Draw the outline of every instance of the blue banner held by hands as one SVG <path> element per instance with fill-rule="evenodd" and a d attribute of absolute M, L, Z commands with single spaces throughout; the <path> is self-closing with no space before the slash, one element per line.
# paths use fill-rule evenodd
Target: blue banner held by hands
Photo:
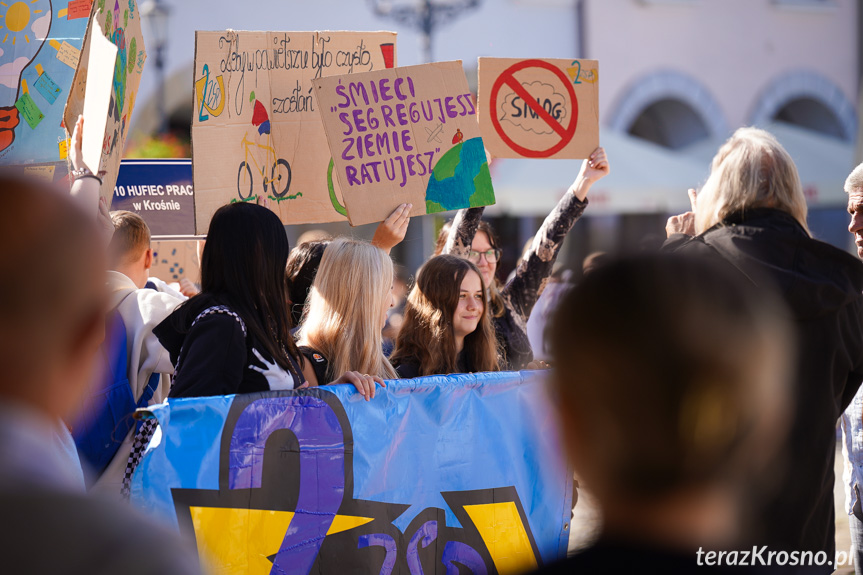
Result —
<path fill-rule="evenodd" d="M 447 573 L 461 565 L 476 573 L 520 573 L 566 556 L 571 508 L 572 474 L 563 461 L 542 371 L 431 377 L 387 382 L 368 403 L 351 386 L 341 385 L 294 391 L 194 399 L 173 400 L 152 410 L 162 426 L 132 480 L 133 503 L 195 537 L 202 561 L 228 573 L 297 573 L 354 571 Z"/>

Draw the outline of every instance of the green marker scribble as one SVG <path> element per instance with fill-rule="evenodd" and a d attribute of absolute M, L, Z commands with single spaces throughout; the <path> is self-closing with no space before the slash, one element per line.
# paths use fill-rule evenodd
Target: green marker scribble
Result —
<path fill-rule="evenodd" d="M 280 197 L 275 197 L 271 195 L 268 196 L 269 199 L 275 201 L 279 203 L 286 200 L 291 200 L 296 199 L 302 196 L 302 192 L 298 192 L 297 194 Z"/>
<path fill-rule="evenodd" d="M 334 187 L 333 178 L 334 160 L 331 158 L 328 168 L 327 178 L 329 195 L 331 203 L 337 213 L 347 217 L 347 212 L 345 207 L 340 204 L 336 195 Z"/>

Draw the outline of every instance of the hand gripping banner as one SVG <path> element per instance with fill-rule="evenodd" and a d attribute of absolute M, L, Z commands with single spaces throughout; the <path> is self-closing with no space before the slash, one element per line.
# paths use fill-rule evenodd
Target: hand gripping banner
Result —
<path fill-rule="evenodd" d="M 431 377 L 390 382 L 368 403 L 350 386 L 340 385 L 294 391 L 178 400 L 151 409 L 161 425 L 132 480 L 132 502 L 194 538 L 203 564 L 213 573 L 259 574 L 360 573 L 522 573 L 565 556 L 568 541 L 573 477 L 564 461 L 542 371 Z"/>

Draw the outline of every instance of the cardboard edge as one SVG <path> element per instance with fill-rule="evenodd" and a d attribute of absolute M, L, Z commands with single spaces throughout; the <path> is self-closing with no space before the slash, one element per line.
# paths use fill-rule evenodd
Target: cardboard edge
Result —
<path fill-rule="evenodd" d="M 84 59 L 84 50 L 90 45 L 93 23 L 100 10 L 95 2 L 92 3 L 89 19 L 82 42 L 78 64 L 72 79 L 71 87 L 76 86 L 81 74 L 81 63 Z M 63 116 L 64 129 L 66 136 L 66 140 L 71 143 L 72 131 L 70 131 L 70 125 L 74 131 L 74 126 L 77 121 L 77 117 L 74 118 L 75 122 L 70 122 L 70 115 L 72 112 L 70 105 L 69 97 L 67 97 L 64 107 Z M 65 160 L 69 172 L 71 172 L 71 155 L 67 152 L 67 156 Z M 83 104 L 80 113 L 83 114 Z M 70 187 L 72 182 L 70 181 Z"/>

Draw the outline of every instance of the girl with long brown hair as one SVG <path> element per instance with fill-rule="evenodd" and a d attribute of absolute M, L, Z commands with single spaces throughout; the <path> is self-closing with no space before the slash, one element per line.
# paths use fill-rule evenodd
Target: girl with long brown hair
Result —
<path fill-rule="evenodd" d="M 441 230 L 435 252 L 460 256 L 476 264 L 487 287 L 495 331 L 501 346 L 503 365 L 506 369 L 515 370 L 525 369 L 534 357 L 526 331 L 526 323 L 553 270 L 555 261 L 566 236 L 576 221 L 580 218 L 588 204 L 587 194 L 593 184 L 610 173 L 610 165 L 604 149 L 599 147 L 584 161 L 576 179 L 554 209 L 549 214 L 536 234 L 530 247 L 516 270 L 514 277 L 504 285 L 495 278 L 502 251 L 495 235 L 487 222 L 482 221 L 484 207 L 459 210 L 451 225 Z"/>
<path fill-rule="evenodd" d="M 465 259 L 448 255 L 440 255 L 429 260 L 420 270 L 416 284 L 408 297 L 403 324 L 396 341 L 395 349 L 390 359 L 401 377 L 408 378 L 428 375 L 470 372 L 495 371 L 499 369 L 496 338 L 485 296 L 485 284 L 477 266 Z"/>

